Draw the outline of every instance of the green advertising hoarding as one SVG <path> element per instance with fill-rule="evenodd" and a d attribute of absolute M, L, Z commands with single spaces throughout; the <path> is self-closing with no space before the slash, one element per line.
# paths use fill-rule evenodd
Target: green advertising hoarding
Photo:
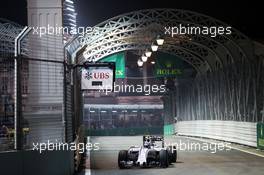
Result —
<path fill-rule="evenodd" d="M 166 124 L 168 125 L 164 125 L 164 135 L 174 135 L 175 133 L 175 131 L 174 124 Z"/>
<path fill-rule="evenodd" d="M 99 62 L 115 62 L 116 68 L 115 77 L 118 78 L 125 78 L 125 53 L 123 52 L 122 52 L 112 55 L 102 58 Z"/>
<path fill-rule="evenodd" d="M 156 56 L 155 72 L 154 73 L 156 77 L 173 77 L 182 76 L 184 73 L 184 69 L 191 67 L 184 61 L 178 57 L 173 55 L 161 52 L 158 52 Z"/>
<path fill-rule="evenodd" d="M 257 145 L 258 149 L 264 150 L 264 123 L 258 123 L 257 126 Z"/>

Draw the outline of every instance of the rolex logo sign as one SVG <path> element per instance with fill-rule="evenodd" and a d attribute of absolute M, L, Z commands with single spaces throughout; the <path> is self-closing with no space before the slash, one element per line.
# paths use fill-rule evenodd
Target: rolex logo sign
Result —
<path fill-rule="evenodd" d="M 166 67 L 169 68 L 173 67 L 172 66 L 172 64 L 170 63 L 166 63 Z"/>

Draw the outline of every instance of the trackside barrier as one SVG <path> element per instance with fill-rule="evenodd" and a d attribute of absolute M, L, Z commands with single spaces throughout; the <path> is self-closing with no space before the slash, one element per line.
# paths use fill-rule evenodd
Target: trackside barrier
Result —
<path fill-rule="evenodd" d="M 0 154 L 0 163 L 1 167 L 0 174 L 3 175 L 72 175 L 74 172 L 74 151 L 46 151 L 41 153 L 41 154 L 37 151 L 28 151 L 24 151 L 2 152 Z"/>
<path fill-rule="evenodd" d="M 264 150 L 264 123 L 258 123 L 257 126 L 257 145 L 258 149 Z"/>
<path fill-rule="evenodd" d="M 257 123 L 249 122 L 228 121 L 210 120 L 197 120 L 195 121 L 181 121 L 175 124 L 175 130 L 178 135 L 192 136 L 197 137 L 201 137 L 214 139 L 226 141 L 245 145 L 255 147 L 257 147 Z"/>

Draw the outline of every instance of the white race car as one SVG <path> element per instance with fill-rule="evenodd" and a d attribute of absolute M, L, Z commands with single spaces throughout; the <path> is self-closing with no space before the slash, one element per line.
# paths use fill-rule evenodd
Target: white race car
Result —
<path fill-rule="evenodd" d="M 172 146 L 164 147 L 164 137 L 162 136 L 143 136 L 143 146 L 132 146 L 127 150 L 123 150 L 119 151 L 118 158 L 118 165 L 120 169 L 129 168 L 133 166 L 148 167 L 158 167 L 167 168 L 171 163 L 175 163 L 177 159 L 177 151 L 175 146 Z M 159 142 L 161 145 L 156 144 Z"/>

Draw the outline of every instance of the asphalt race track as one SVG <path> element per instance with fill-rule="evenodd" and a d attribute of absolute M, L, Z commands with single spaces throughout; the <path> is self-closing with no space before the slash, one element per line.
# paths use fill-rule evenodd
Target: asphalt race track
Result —
<path fill-rule="evenodd" d="M 264 169 L 264 158 L 253 155 L 232 149 L 232 150 L 217 151 L 216 153 L 211 153 L 211 151 L 205 150 L 192 150 L 178 151 L 178 157 L 177 162 L 166 169 L 158 168 L 134 168 L 122 170 L 119 169 L 117 163 L 118 150 L 125 149 L 132 145 L 142 145 L 142 136 L 129 136 L 127 137 L 92 137 L 90 141 L 94 143 L 100 143 L 100 151 L 92 151 L 90 156 L 90 160 L 91 174 L 94 175 L 159 175 L 231 175 L 263 175 Z M 164 139 L 166 143 L 170 142 L 179 143 L 180 140 L 182 143 L 193 142 L 203 144 L 203 142 L 191 140 L 183 137 L 172 137 Z"/>

